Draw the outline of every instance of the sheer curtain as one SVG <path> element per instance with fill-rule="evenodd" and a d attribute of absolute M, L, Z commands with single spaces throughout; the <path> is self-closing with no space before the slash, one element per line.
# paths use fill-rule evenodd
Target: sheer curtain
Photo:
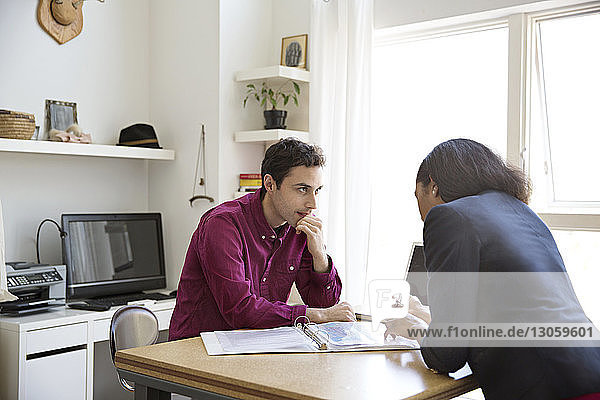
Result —
<path fill-rule="evenodd" d="M 5 261 L 5 248 L 4 233 L 2 213 L 2 205 L 0 200 L 0 302 L 15 300 L 18 298 L 11 294 L 7 289 L 7 281 Z"/>
<path fill-rule="evenodd" d="M 321 197 L 320 212 L 325 224 L 328 251 L 332 256 L 342 278 L 344 290 L 343 297 L 352 304 L 363 304 L 365 288 L 370 212 L 369 150 L 370 146 L 370 102 L 373 0 L 313 0 L 311 18 L 310 64 L 311 68 L 310 111 L 310 130 L 312 139 L 323 147 L 328 160 L 325 172 L 325 189 Z"/>

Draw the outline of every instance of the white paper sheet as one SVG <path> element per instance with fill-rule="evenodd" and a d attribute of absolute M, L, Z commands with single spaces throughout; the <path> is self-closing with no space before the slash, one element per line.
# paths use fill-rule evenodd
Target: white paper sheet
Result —
<path fill-rule="evenodd" d="M 312 326 L 322 329 L 321 338 L 327 338 L 328 350 L 319 350 L 314 342 L 297 328 L 291 327 L 285 327 L 257 330 L 243 330 L 208 332 L 200 333 L 206 349 L 209 355 L 243 354 L 270 353 L 294 353 L 346 351 L 385 350 L 404 350 L 418 348 L 418 342 L 402 338 L 398 338 L 392 342 L 383 340 L 383 332 L 371 331 L 371 325 L 367 323 L 334 322 Z"/>

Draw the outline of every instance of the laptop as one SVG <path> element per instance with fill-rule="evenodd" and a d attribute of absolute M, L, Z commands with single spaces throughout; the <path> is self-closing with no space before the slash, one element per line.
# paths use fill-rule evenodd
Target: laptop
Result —
<path fill-rule="evenodd" d="M 423 305 L 428 305 L 427 292 L 427 271 L 425 265 L 425 261 L 423 245 L 421 242 L 414 242 L 411 247 L 410 255 L 404 278 L 410 285 L 410 293 L 418 298 Z"/>

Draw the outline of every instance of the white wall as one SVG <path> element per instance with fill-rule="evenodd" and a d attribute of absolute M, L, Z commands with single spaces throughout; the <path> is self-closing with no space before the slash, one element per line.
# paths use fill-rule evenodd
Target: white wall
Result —
<path fill-rule="evenodd" d="M 178 1 L 176 6 L 163 0 L 151 0 L 150 5 L 150 106 L 150 115 L 158 130 L 163 133 L 163 147 L 176 150 L 176 160 L 172 162 L 152 162 L 150 166 L 149 197 L 149 208 L 162 211 L 165 242 L 168 288 L 176 288 L 191 235 L 203 213 L 209 208 L 217 204 L 203 200 L 195 201 L 192 209 L 188 200 L 192 194 L 196 160 L 201 128 L 201 124 L 205 124 L 207 147 L 206 177 L 208 195 L 217 198 L 219 173 L 218 167 L 219 119 L 219 3 L 215 1 L 200 1 L 194 0 Z M 198 186 L 197 193 L 202 193 L 202 188 Z"/>
<path fill-rule="evenodd" d="M 266 66 L 272 55 L 271 42 L 272 0 L 221 0 L 220 5 L 220 66 L 219 89 L 221 94 L 219 107 L 220 111 L 219 124 L 220 137 L 219 150 L 219 170 L 221 174 L 219 180 L 219 197 L 223 200 L 230 199 L 239 184 L 239 173 L 247 173 L 260 172 L 260 163 L 262 159 L 263 146 L 259 144 L 234 143 L 233 138 L 235 132 L 240 130 L 261 129 L 264 124 L 262 113 L 255 101 L 249 101 L 247 107 L 243 109 L 242 100 L 246 84 L 234 82 L 235 73 L 240 70 Z"/>
<path fill-rule="evenodd" d="M 120 129 L 133 122 L 147 121 L 149 117 L 148 18 L 149 4 L 143 0 L 111 1 L 101 4 L 95 1 L 85 2 L 83 31 L 78 37 L 63 45 L 59 45 L 37 24 L 37 0 L 0 0 L 0 108 L 35 113 L 36 125 L 43 125 L 45 99 L 71 100 L 78 104 L 78 119 L 83 130 L 92 134 L 95 143 L 116 143 Z M 0 157 L 0 195 L 3 204 L 7 259 L 34 261 L 35 257 L 34 237 L 38 223 L 45 218 L 59 219 L 62 212 L 106 212 L 146 210 L 148 206 L 147 161 L 108 159 L 86 157 L 3 153 L 1 152 Z M 42 262 L 61 262 L 61 247 L 55 227 L 45 226 L 42 232 Z"/>

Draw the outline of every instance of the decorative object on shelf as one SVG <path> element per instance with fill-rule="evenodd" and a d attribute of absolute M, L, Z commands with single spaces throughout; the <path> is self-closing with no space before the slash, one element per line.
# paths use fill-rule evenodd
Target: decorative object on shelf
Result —
<path fill-rule="evenodd" d="M 262 178 L 260 173 L 241 173 L 239 177 L 239 192 L 254 192 L 262 187 Z"/>
<path fill-rule="evenodd" d="M 120 131 L 118 146 L 129 146 L 162 149 L 159 145 L 155 130 L 150 124 L 138 123 L 125 128 Z"/>
<path fill-rule="evenodd" d="M 21 139 L 28 140 L 35 134 L 35 115 L 21 112 L 6 110 L 0 110 L 0 138 Z"/>
<path fill-rule="evenodd" d="M 45 130 L 49 137 L 50 131 L 54 129 L 61 131 L 66 131 L 67 128 L 74 124 L 78 124 L 77 117 L 77 103 L 64 101 L 46 99 L 45 104 Z"/>
<path fill-rule="evenodd" d="M 307 47 L 308 34 L 303 34 L 301 35 L 291 36 L 282 38 L 281 60 L 280 64 L 290 67 L 295 67 L 303 69 L 306 69 Z"/>
<path fill-rule="evenodd" d="M 83 26 L 83 16 L 82 9 L 84 0 L 40 0 L 38 7 L 38 22 L 44 30 L 60 44 L 64 44 L 81 33 Z M 97 0 L 102 3 L 106 0 Z"/>
<path fill-rule="evenodd" d="M 203 123 L 201 133 L 198 149 L 194 181 L 192 195 L 190 199 L 189 198 L 190 207 L 193 207 L 193 202 L 196 200 L 203 199 L 207 200 L 211 203 L 215 201 L 212 197 L 208 196 L 206 192 L 206 184 L 205 180 L 206 168 L 206 151 L 205 128 Z M 196 195 L 196 185 L 203 186 L 203 195 Z M 202 172 L 198 181 L 200 158 L 200 156 L 202 159 Z"/>
<path fill-rule="evenodd" d="M 92 144 L 91 135 L 83 132 L 80 127 L 76 124 L 72 124 L 64 131 L 59 130 L 55 129 L 51 129 L 49 133 L 49 140 L 51 141 L 64 142 L 77 143 Z"/>
<path fill-rule="evenodd" d="M 264 81 L 259 89 L 253 84 L 246 85 L 247 89 L 246 95 L 243 101 L 244 108 L 248 99 L 252 97 L 259 103 L 261 107 L 266 107 L 267 103 L 271 105 L 273 109 L 264 111 L 265 123 L 266 121 L 265 129 L 286 129 L 285 121 L 287 116 L 287 111 L 277 109 L 280 100 L 283 100 L 283 105 L 286 106 L 291 98 L 296 106 L 298 106 L 298 96 L 301 92 L 298 84 L 292 80 L 288 80 L 275 89 L 271 88 Z M 292 88 L 288 89 L 291 83 Z"/>

